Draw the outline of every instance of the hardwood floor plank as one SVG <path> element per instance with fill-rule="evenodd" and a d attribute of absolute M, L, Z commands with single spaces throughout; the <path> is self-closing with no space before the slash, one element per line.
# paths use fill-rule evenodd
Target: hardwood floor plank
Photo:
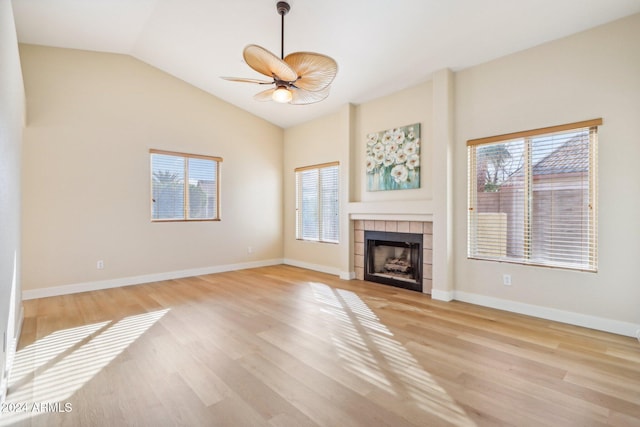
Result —
<path fill-rule="evenodd" d="M 256 412 L 253 408 L 240 398 L 235 396 L 229 396 L 211 407 L 211 425 L 226 426 L 251 427 L 268 427 L 269 423 Z"/>
<path fill-rule="evenodd" d="M 298 381 L 279 368 L 257 354 L 251 354 L 242 358 L 240 362 L 245 369 L 263 382 L 268 385 L 271 390 L 290 403 L 314 422 L 321 426 L 359 426 L 357 420 L 351 419 L 343 409 L 334 405 L 318 393 L 316 385 Z"/>
<path fill-rule="evenodd" d="M 189 363 L 183 364 L 178 368 L 178 372 L 181 377 L 189 386 L 199 398 L 203 405 L 208 406 L 218 403 L 224 400 L 230 395 L 230 391 L 227 385 L 211 371 L 201 364 L 197 364 L 192 361 Z"/>
<path fill-rule="evenodd" d="M 264 383 L 238 364 L 219 353 L 212 355 L 208 351 L 205 355 L 200 351 L 193 349 L 198 358 L 202 358 L 202 363 L 212 366 L 215 371 L 236 396 L 241 399 L 255 411 L 272 424 L 285 423 L 296 421 L 301 426 L 308 426 L 317 425 L 286 400 L 277 394 Z M 212 358 L 217 361 L 211 364 Z"/>

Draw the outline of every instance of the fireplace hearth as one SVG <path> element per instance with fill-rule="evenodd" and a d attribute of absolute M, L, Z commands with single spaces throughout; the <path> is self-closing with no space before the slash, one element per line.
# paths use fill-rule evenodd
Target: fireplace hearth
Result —
<path fill-rule="evenodd" d="M 423 234 L 374 231 L 365 231 L 364 278 L 366 280 L 412 290 L 422 292 L 422 274 Z"/>

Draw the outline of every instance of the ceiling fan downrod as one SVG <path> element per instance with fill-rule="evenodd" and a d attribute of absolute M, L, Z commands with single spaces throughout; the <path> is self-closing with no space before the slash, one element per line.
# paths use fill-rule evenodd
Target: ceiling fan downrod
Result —
<path fill-rule="evenodd" d="M 283 1 L 279 1 L 277 4 L 277 11 L 281 16 L 281 59 L 284 59 L 284 17 L 290 10 L 290 6 L 287 2 Z"/>

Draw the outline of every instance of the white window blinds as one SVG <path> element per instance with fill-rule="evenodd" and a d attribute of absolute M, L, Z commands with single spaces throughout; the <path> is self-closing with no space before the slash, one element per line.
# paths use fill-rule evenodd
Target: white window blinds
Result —
<path fill-rule="evenodd" d="M 468 141 L 469 170 L 468 252 L 470 258 L 498 260 L 592 271 L 597 271 L 597 128 L 602 123 L 601 119 Z"/>
<path fill-rule="evenodd" d="M 326 164 L 304 167 L 295 169 L 296 183 L 296 239 L 338 243 L 339 239 L 339 163 L 328 163 Z"/>
<path fill-rule="evenodd" d="M 219 220 L 219 163 L 223 160 L 217 157 L 203 156 L 155 150 L 151 150 L 151 219 L 155 221 Z"/>

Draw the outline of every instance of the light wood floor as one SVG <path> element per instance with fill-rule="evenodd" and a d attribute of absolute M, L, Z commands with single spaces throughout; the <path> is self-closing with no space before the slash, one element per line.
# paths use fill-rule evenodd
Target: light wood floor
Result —
<path fill-rule="evenodd" d="M 80 294 L 26 301 L 24 324 L 7 401 L 0 425 L 71 426 L 369 426 L 511 425 L 516 426 L 640 426 L 640 344 L 633 339 L 456 302 L 444 303 L 414 292 L 361 281 L 341 281 L 336 277 L 287 266 L 275 266 Z M 33 402 L 54 402 L 50 407 L 33 406 Z"/>

